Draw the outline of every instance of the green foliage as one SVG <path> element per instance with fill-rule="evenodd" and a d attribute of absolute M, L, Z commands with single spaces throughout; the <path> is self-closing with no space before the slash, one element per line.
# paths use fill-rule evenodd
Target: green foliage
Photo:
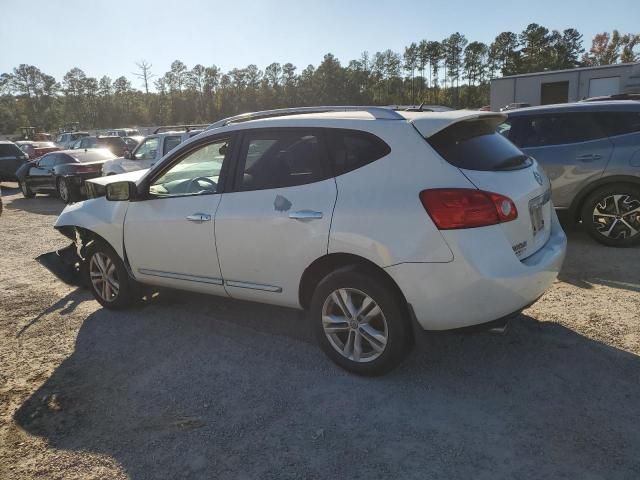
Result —
<path fill-rule="evenodd" d="M 300 71 L 291 63 L 272 63 L 262 71 L 255 64 L 223 72 L 215 65 L 198 64 L 190 68 L 177 59 L 163 75 L 152 74 L 152 65 L 143 60 L 136 63 L 140 89 L 134 87 L 126 76 L 98 79 L 88 76 L 79 68 L 72 68 L 59 82 L 34 66 L 22 64 L 9 73 L 0 73 L 0 132 L 13 133 L 21 126 L 35 126 L 38 130 L 51 131 L 71 122 L 80 122 L 81 128 L 103 128 L 123 126 L 172 124 L 213 121 L 222 117 L 253 110 L 320 104 L 388 104 L 433 103 L 459 107 L 479 107 L 488 103 L 490 79 L 498 76 L 588 65 L 604 65 L 613 63 L 638 61 L 639 34 L 602 33 L 595 36 L 589 51 L 583 54 L 582 35 L 572 27 L 561 32 L 533 23 L 520 33 L 501 32 L 490 45 L 475 41 L 470 42 L 458 31 L 441 41 L 425 40 L 409 44 L 401 54 L 390 49 L 370 55 L 366 50 L 360 57 L 344 65 L 331 53 L 326 54 L 318 66 L 309 65 Z"/>

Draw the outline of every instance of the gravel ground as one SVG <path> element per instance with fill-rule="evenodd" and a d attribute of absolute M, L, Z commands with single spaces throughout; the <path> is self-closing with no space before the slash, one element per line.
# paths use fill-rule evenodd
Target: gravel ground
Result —
<path fill-rule="evenodd" d="M 358 378 L 336 368 L 313 344 L 305 321 L 298 312 L 268 306 L 180 293 L 167 294 L 125 313 L 113 313 L 101 309 L 88 292 L 65 285 L 33 260 L 37 256 L 68 243 L 50 227 L 62 207 L 56 199 L 42 196 L 26 201 L 11 184 L 3 185 L 5 208 L 0 224 L 0 479 L 313 478 L 365 478 L 468 479 L 525 478 L 638 479 L 640 470 L 640 249 L 601 248 L 579 231 L 570 231 L 568 259 L 558 281 L 539 302 L 519 316 L 505 336 L 487 334 L 431 334 L 400 368 L 383 378 Z"/>

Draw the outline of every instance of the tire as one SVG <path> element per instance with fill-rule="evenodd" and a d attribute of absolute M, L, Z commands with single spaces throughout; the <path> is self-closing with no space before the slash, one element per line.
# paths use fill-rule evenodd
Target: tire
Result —
<path fill-rule="evenodd" d="M 56 181 L 56 191 L 59 198 L 66 204 L 70 203 L 71 196 L 65 181 L 63 177 L 58 177 Z"/>
<path fill-rule="evenodd" d="M 395 291 L 394 287 L 374 273 L 374 275 L 350 265 L 335 271 L 326 276 L 315 289 L 310 306 L 310 315 L 314 334 L 321 348 L 337 365 L 350 372 L 361 375 L 381 375 L 395 368 L 405 357 L 409 348 L 407 315 L 404 302 Z M 344 314 L 349 300 L 354 308 L 350 311 L 361 309 L 367 300 L 369 308 L 359 317 Z M 331 323 L 324 320 L 329 315 L 334 319 Z M 336 332 L 327 332 L 324 327 L 330 327 Z M 345 304 L 345 295 L 348 299 Z"/>
<path fill-rule="evenodd" d="M 615 183 L 598 188 L 585 199 L 581 211 L 582 223 L 588 234 L 601 244 L 614 247 L 630 247 L 640 243 L 640 187 L 631 184 Z"/>
<path fill-rule="evenodd" d="M 24 198 L 32 198 L 36 195 L 35 194 L 26 183 L 26 181 L 25 180 L 21 180 L 20 182 L 19 180 L 19 185 Z"/>
<path fill-rule="evenodd" d="M 123 309 L 131 305 L 137 292 L 137 285 L 134 280 L 130 278 L 123 262 L 114 250 L 103 241 L 96 240 L 87 247 L 86 254 L 86 259 L 83 265 L 83 276 L 85 283 L 91 291 L 97 301 L 105 308 L 116 310 Z"/>

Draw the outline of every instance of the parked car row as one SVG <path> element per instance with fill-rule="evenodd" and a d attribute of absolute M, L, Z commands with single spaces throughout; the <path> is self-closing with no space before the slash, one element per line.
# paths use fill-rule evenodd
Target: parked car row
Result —
<path fill-rule="evenodd" d="M 640 240 L 640 102 L 628 100 L 616 100 L 521 108 L 505 111 L 508 119 L 497 128 L 500 133 L 540 163 L 551 180 L 553 201 L 556 208 L 568 214 L 569 220 L 581 221 L 591 236 L 603 244 L 613 246 L 628 246 L 637 244 Z M 102 162 L 101 175 L 114 175 L 150 168 L 179 145 L 202 132 L 201 126 L 183 126 L 183 132 L 176 126 L 159 127 L 155 133 L 146 137 L 131 151 L 123 136 L 82 136 L 73 143 L 72 149 L 90 149 L 98 147 L 109 147 L 115 156 Z M 10 173 L 27 161 L 15 148 L 5 145 L 0 147 L 0 152 L 11 150 L 14 156 L 0 163 L 0 178 L 15 179 Z M 88 177 L 84 175 L 72 180 L 69 185 L 80 186 L 76 190 L 80 196 L 84 190 L 81 182 Z M 48 183 L 48 191 L 57 191 L 62 183 L 57 180 Z M 136 132 L 126 129 L 108 132 L 122 134 Z M 69 201 L 79 199 L 73 194 L 63 197 Z M 408 108 L 408 112 L 420 112 L 420 108 Z M 33 187 L 32 192 L 46 191 Z M 98 176 L 97 172 L 91 172 L 91 176 Z M 31 147 L 37 142 L 27 142 Z M 71 169 L 65 176 L 72 176 Z"/>

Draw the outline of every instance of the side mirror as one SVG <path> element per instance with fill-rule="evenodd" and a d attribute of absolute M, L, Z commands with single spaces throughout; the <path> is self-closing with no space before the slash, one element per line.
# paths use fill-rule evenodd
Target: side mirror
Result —
<path fill-rule="evenodd" d="M 121 181 L 112 183 L 106 185 L 106 199 L 109 201 L 128 201 L 134 199 L 136 196 L 137 191 L 137 187 L 134 182 L 126 181 Z"/>
<path fill-rule="evenodd" d="M 125 151 L 123 157 L 126 159 L 132 159 L 132 155 L 130 151 L 126 150 L 128 151 Z"/>

